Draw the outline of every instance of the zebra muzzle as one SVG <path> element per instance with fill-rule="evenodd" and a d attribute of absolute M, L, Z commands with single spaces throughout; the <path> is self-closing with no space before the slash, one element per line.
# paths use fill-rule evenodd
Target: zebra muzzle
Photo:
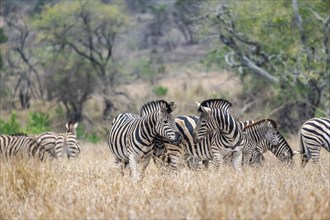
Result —
<path fill-rule="evenodd" d="M 171 142 L 176 145 L 179 145 L 181 143 L 182 139 L 182 137 L 180 133 L 179 132 L 175 132 L 175 139 L 172 141 Z"/>

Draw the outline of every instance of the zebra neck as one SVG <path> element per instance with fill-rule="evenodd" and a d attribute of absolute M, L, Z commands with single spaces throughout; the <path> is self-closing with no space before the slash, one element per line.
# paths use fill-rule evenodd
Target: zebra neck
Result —
<path fill-rule="evenodd" d="M 250 127 L 247 127 L 245 131 L 244 132 L 245 136 L 246 136 L 250 143 L 256 144 L 264 140 L 265 140 L 265 129 L 262 128 L 264 127 L 258 126 L 254 126 Z"/>
<path fill-rule="evenodd" d="M 140 128 L 141 135 L 144 140 L 144 143 L 147 144 L 153 144 L 154 140 L 157 135 L 156 128 L 156 124 L 157 120 L 155 116 L 155 114 L 149 114 L 142 118 L 140 126 L 141 130 Z"/>
<path fill-rule="evenodd" d="M 212 140 L 212 144 L 218 145 L 219 144 L 223 145 L 227 147 L 235 147 L 235 146 L 243 144 L 242 141 L 243 141 L 243 137 L 239 131 L 234 131 L 231 133 L 227 134 L 220 131 L 217 131 L 213 136 Z M 220 141 L 220 143 L 215 143 L 213 142 L 217 142 Z"/>
<path fill-rule="evenodd" d="M 290 150 L 292 151 L 290 147 L 286 141 L 282 136 L 279 141 L 279 144 L 274 146 L 275 145 L 271 145 L 270 147 L 270 151 L 277 157 L 279 157 L 282 152 L 285 151 L 290 151 Z"/>

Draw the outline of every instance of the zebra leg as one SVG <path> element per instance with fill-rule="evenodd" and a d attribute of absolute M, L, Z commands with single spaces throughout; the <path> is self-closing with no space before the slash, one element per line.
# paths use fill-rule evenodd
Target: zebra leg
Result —
<path fill-rule="evenodd" d="M 214 152 L 213 155 L 213 162 L 212 160 L 213 164 L 213 169 L 216 171 L 218 171 L 220 166 L 220 164 L 223 159 L 223 155 L 219 152 Z"/>
<path fill-rule="evenodd" d="M 236 171 L 240 174 L 242 174 L 242 165 L 243 155 L 242 151 L 236 151 L 238 152 L 234 152 L 232 160 L 233 167 L 234 167 Z"/>
<path fill-rule="evenodd" d="M 311 155 L 311 159 L 314 164 L 318 164 L 319 163 L 319 159 L 320 151 L 321 147 L 319 146 L 314 145 L 313 148 L 310 148 Z"/>
<path fill-rule="evenodd" d="M 243 163 L 242 161 L 243 165 L 248 165 L 252 155 L 250 154 L 252 153 L 242 153 L 242 156 L 243 160 L 242 158 Z"/>
<path fill-rule="evenodd" d="M 138 161 L 137 155 L 134 154 L 129 152 L 129 166 L 131 175 L 134 181 L 138 181 L 140 178 L 140 176 L 138 170 L 138 165 L 139 159 Z"/>
<path fill-rule="evenodd" d="M 116 168 L 121 170 L 120 171 L 120 172 L 123 177 L 124 175 L 125 163 L 126 162 L 120 159 L 121 158 L 116 157 L 114 163 Z"/>

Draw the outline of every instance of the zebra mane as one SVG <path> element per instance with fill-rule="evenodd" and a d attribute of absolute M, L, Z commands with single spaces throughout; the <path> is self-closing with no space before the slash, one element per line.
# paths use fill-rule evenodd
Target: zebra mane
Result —
<path fill-rule="evenodd" d="M 142 106 L 140 112 L 140 116 L 144 116 L 145 115 L 150 114 L 150 113 L 165 107 L 167 113 L 171 113 L 175 108 L 176 107 L 174 102 L 171 102 L 169 103 L 163 100 L 157 100 L 155 101 L 151 101 L 147 103 Z"/>
<path fill-rule="evenodd" d="M 205 100 L 199 105 L 198 110 L 198 112 L 202 112 L 201 106 L 205 107 L 214 108 L 222 109 L 228 112 L 232 105 L 229 101 L 222 99 L 207 99 L 209 100 Z"/>
<path fill-rule="evenodd" d="M 277 124 L 274 120 L 267 118 L 263 119 L 262 119 L 255 122 L 246 126 L 243 128 L 243 132 L 248 128 L 252 127 L 258 124 L 260 124 L 266 122 L 270 122 L 273 128 L 274 127 L 276 130 L 277 128 Z"/>

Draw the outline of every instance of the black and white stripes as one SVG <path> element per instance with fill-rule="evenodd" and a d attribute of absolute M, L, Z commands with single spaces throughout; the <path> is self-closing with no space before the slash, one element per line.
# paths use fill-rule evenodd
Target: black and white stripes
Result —
<path fill-rule="evenodd" d="M 37 144 L 37 142 L 36 138 L 22 134 L 18 134 L 16 135 L 0 135 L 0 155 L 6 160 L 19 157 L 22 158 L 34 157 L 40 159 L 41 161 L 45 160 L 45 156 L 46 157 L 44 148 Z"/>
<path fill-rule="evenodd" d="M 123 169 L 128 163 L 132 175 L 135 180 L 139 179 L 141 174 L 143 175 L 144 171 L 148 165 L 152 156 L 154 149 L 154 140 L 156 136 L 165 138 L 175 143 L 180 141 L 180 135 L 176 127 L 174 119 L 171 113 L 175 108 L 175 104 L 171 103 L 170 104 L 163 100 L 149 102 L 142 107 L 141 112 L 141 116 L 129 113 L 120 114 L 113 120 L 112 127 L 109 134 L 108 142 L 110 150 L 115 156 L 115 163 L 120 163 Z M 139 172 L 138 164 L 142 163 L 141 172 Z"/>
<path fill-rule="evenodd" d="M 302 126 L 299 132 L 300 150 L 301 155 L 302 153 L 302 166 L 305 166 L 310 159 L 315 163 L 318 163 L 321 146 L 330 153 L 330 118 L 313 118 L 306 121 Z"/>

